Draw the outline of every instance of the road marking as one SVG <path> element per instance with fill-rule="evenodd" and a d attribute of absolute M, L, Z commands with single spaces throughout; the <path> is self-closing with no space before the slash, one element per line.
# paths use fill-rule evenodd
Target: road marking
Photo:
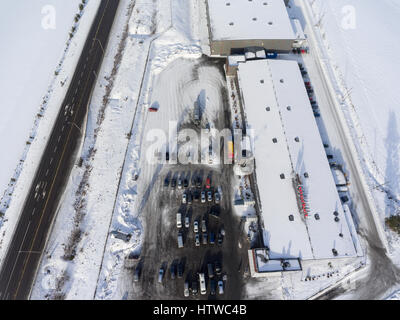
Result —
<path fill-rule="evenodd" d="M 58 137 L 58 142 L 60 142 L 61 136 Z"/>
<path fill-rule="evenodd" d="M 10 275 L 9 278 L 5 291 L 6 293 L 7 291 L 13 274 L 16 266 L 17 260 L 18 262 L 18 257 L 20 253 L 22 247 L 26 237 L 27 232 L 31 223 L 31 221 L 29 221 L 27 229 L 26 229 L 24 237 L 22 242 L 18 251 L 17 258 L 15 261 L 15 262 Z M 7 295 L 7 299 L 8 301 L 9 292 Z"/>
<path fill-rule="evenodd" d="M 68 136 L 59 162 L 51 185 L 49 195 L 52 192 L 58 172 L 60 168 L 69 139 L 72 131 L 72 127 L 71 126 Z M 30 250 L 28 251 L 32 251 L 32 249 L 36 240 L 40 226 L 42 222 L 44 213 L 46 210 L 50 197 L 47 197 L 44 207 L 41 214 L 40 220 L 33 239 Z M 18 285 L 16 291 L 13 296 L 14 300 L 17 295 L 19 291 L 21 284 L 23 278 L 25 273 L 28 262 L 30 258 L 30 252 L 25 260 L 21 276 L 19 280 Z M 107 8 L 109 4 L 110 0 L 108 0 L 103 11 L 103 14 L 100 20 L 96 31 L 95 38 L 96 38 L 103 20 Z M 84 93 L 90 78 L 88 77 L 85 84 L 83 92 Z M 81 106 L 81 102 L 83 98 L 84 94 L 82 94 L 80 100 L 78 110 L 79 110 Z M 74 122 L 78 113 L 78 111 L 74 117 Z M 93 63 L 94 66 L 95 59 Z"/>
<path fill-rule="evenodd" d="M 62 128 L 62 133 L 64 131 L 65 127 L 65 125 L 63 125 Z"/>
<path fill-rule="evenodd" d="M 34 208 L 32 212 L 32 216 L 35 214 L 36 208 Z"/>
<path fill-rule="evenodd" d="M 51 158 L 50 161 L 50 166 L 52 164 L 53 160 L 53 158 Z"/>
<path fill-rule="evenodd" d="M 45 176 L 47 177 L 49 172 L 49 168 L 48 170 L 47 168 Z"/>
<path fill-rule="evenodd" d="M 55 146 L 54 151 L 55 154 L 57 150 L 57 146 Z"/>

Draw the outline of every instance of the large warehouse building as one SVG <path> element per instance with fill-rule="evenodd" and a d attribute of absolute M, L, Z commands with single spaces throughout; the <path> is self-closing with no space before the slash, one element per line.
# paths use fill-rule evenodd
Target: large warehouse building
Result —
<path fill-rule="evenodd" d="M 266 59 L 239 63 L 238 74 L 241 96 L 249 127 L 254 130 L 255 138 L 252 148 L 255 157 L 256 177 L 261 205 L 260 211 L 264 226 L 264 243 L 268 250 L 269 260 L 290 259 L 311 260 L 343 258 L 363 255 L 350 212 L 343 207 L 336 188 L 317 125 L 297 62 Z"/>
<path fill-rule="evenodd" d="M 293 30 L 284 1 L 282 0 L 207 0 L 207 6 L 211 53 L 212 56 L 227 56 L 239 49 L 251 47 L 260 47 L 269 51 L 280 52 L 287 52 L 291 50 L 293 45 L 296 40 L 296 36 Z"/>

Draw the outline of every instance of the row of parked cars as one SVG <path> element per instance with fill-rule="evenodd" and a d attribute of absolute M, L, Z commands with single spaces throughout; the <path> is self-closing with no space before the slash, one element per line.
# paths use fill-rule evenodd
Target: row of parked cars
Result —
<path fill-rule="evenodd" d="M 178 178 L 174 176 L 175 177 L 170 178 L 170 174 L 169 174 L 165 177 L 164 182 L 164 188 L 168 188 L 169 186 L 173 189 L 179 188 L 178 189 L 188 188 L 190 185 L 190 179 L 187 177 L 181 177 L 183 176 L 178 177 Z M 199 176 L 196 176 L 192 182 L 195 187 L 199 189 L 202 188 L 203 179 Z M 207 176 L 205 187 L 206 189 L 210 189 L 211 187 L 211 178 Z"/>
<path fill-rule="evenodd" d="M 182 194 L 182 203 L 185 204 L 192 204 L 193 201 L 197 202 L 201 201 L 201 203 L 211 202 L 215 201 L 216 204 L 219 204 L 221 199 L 219 192 L 214 192 L 214 194 L 211 190 L 206 192 L 204 190 L 200 192 L 197 190 L 193 190 L 188 189 L 187 191 Z"/>
<path fill-rule="evenodd" d="M 195 236 L 195 246 L 199 247 L 201 243 L 205 245 L 209 244 L 214 245 L 217 240 L 217 245 L 222 245 L 224 236 L 225 236 L 225 232 L 223 227 L 220 228 L 217 234 L 211 230 L 208 235 L 207 221 L 204 217 L 201 221 L 201 228 L 197 219 L 193 223 L 193 229 Z M 178 247 L 181 248 L 183 247 L 183 231 L 182 233 L 183 226 L 187 229 L 191 228 L 190 227 L 190 217 L 186 214 L 184 221 L 184 225 L 182 222 L 183 214 L 179 212 L 177 214 L 177 220 L 176 224 L 178 231 Z M 202 233 L 200 235 L 200 228 Z"/>

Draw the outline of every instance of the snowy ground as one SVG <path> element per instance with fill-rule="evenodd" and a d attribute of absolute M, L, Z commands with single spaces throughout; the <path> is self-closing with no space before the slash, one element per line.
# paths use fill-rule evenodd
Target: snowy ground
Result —
<path fill-rule="evenodd" d="M 0 175 L 0 260 L 5 253 L 27 193 L 53 125 L 71 79 L 88 33 L 99 4 L 97 0 L 88 1 L 81 12 L 78 0 L 63 2 L 35 0 L 3 3 L 7 10 L 1 10 L 0 16 L 2 22 L 8 24 L 8 28 L 3 28 L 0 32 L 9 45 L 5 46 L 1 52 L 0 66 L 2 71 L 0 85 L 7 94 L 3 96 L 0 124 L 0 147 L 3 151 L 1 160 L 2 168 Z M 51 10 L 55 8 L 55 29 L 42 29 L 42 22 L 46 26 L 49 22 L 46 18 Z M 74 19 L 77 13 L 81 15 L 77 23 Z"/>

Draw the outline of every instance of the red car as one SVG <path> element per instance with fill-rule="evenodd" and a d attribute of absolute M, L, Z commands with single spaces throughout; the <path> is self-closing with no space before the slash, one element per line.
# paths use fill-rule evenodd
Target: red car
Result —
<path fill-rule="evenodd" d="M 149 108 L 149 112 L 156 112 L 159 110 L 157 108 L 151 107 Z"/>
<path fill-rule="evenodd" d="M 207 178 L 206 183 L 206 189 L 210 189 L 211 185 L 211 183 L 210 178 Z"/>

